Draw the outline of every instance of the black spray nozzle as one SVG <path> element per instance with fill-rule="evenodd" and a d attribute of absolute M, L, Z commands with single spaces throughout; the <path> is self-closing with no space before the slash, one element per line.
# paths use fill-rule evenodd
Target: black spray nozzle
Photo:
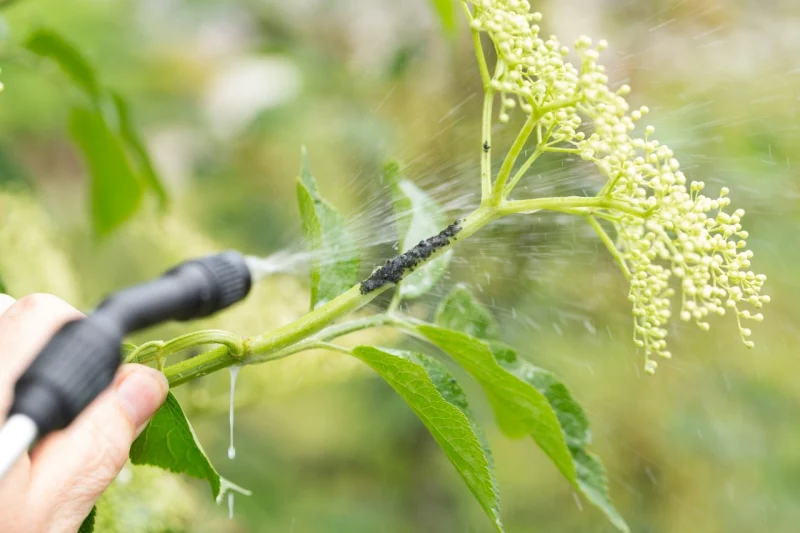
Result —
<path fill-rule="evenodd" d="M 101 316 L 106 320 L 119 325 L 125 334 L 170 320 L 184 321 L 204 317 L 226 308 L 244 298 L 251 288 L 251 276 L 244 257 L 237 252 L 230 251 L 185 262 L 167 272 L 157 279 L 122 290 L 107 297 L 92 316 Z"/>
<path fill-rule="evenodd" d="M 39 436 L 67 426 L 96 397 L 110 384 L 122 359 L 120 346 L 123 337 L 129 333 L 169 320 L 188 320 L 204 317 L 226 308 L 244 298 L 251 288 L 251 275 L 243 256 L 236 252 L 226 252 L 181 264 L 155 280 L 122 290 L 108 297 L 91 316 L 65 324 L 50 340 L 16 383 L 14 400 L 10 413 L 26 415 L 36 423 Z"/>

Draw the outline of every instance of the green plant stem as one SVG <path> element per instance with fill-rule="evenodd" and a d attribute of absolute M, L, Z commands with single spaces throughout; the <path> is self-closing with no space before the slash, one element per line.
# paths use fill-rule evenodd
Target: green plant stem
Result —
<path fill-rule="evenodd" d="M 160 359 L 192 347 L 211 344 L 217 344 L 225 346 L 233 356 L 241 356 L 244 352 L 243 338 L 229 332 L 221 330 L 202 330 L 177 337 L 168 341 L 150 341 L 139 346 L 128 355 L 124 361 L 126 363 L 139 363 L 143 364 Z"/>
<path fill-rule="evenodd" d="M 578 155 L 581 154 L 581 150 L 577 149 L 578 148 L 573 149 L 560 147 L 547 146 L 542 150 L 546 152 L 559 153 L 574 154 Z"/>
<path fill-rule="evenodd" d="M 232 355 L 228 346 L 222 346 L 166 368 L 164 372 L 173 387 L 205 375 L 235 365 L 258 363 L 278 359 L 309 348 L 318 342 L 377 325 L 394 324 L 399 320 L 389 315 L 380 315 L 329 327 L 331 323 L 367 304 L 394 285 L 388 284 L 362 295 L 359 284 L 327 303 L 295 321 L 265 334 L 243 340 L 243 354 L 239 357 Z M 567 211 L 585 208 L 601 208 L 617 210 L 629 214 L 644 217 L 648 213 L 623 202 L 600 197 L 556 197 L 514 201 L 502 201 L 499 205 L 483 204 L 474 212 L 461 221 L 461 230 L 449 244 L 439 249 L 425 261 L 431 261 L 497 218 L 516 213 L 534 212 L 541 210 Z"/>
<path fill-rule="evenodd" d="M 492 187 L 491 149 L 492 137 L 491 133 L 492 119 L 492 111 L 494 96 L 494 91 L 487 87 L 485 91 L 483 106 L 482 133 L 481 176 L 481 186 L 482 200 L 486 200 L 490 195 Z"/>
<path fill-rule="evenodd" d="M 320 341 L 315 344 L 313 348 L 324 349 L 349 355 L 353 355 L 353 351 L 349 348 L 333 343 L 325 342 Z"/>
<path fill-rule="evenodd" d="M 504 197 L 507 197 L 513 190 L 519 181 L 524 175 L 533 163 L 542 155 L 543 151 L 537 147 L 533 154 L 527 159 L 510 181 L 505 188 Z"/>
<path fill-rule="evenodd" d="M 491 191 L 490 200 L 493 205 L 498 205 L 503 201 L 506 184 L 515 164 L 527 141 L 539 121 L 539 114 L 535 112 L 530 114 L 511 147 L 498 173 Z"/>
<path fill-rule="evenodd" d="M 637 217 L 644 218 L 648 217 L 648 212 L 622 201 L 599 197 L 587 197 L 574 196 L 570 197 L 542 198 L 523 200 L 507 201 L 497 207 L 503 215 L 519 213 L 526 213 L 538 211 L 543 209 L 557 211 L 562 211 L 575 208 L 601 208 L 619 211 Z"/>
<path fill-rule="evenodd" d="M 167 367 L 164 371 L 172 387 L 235 364 L 246 364 L 253 354 L 272 354 L 315 334 L 329 324 L 345 315 L 362 307 L 394 285 L 388 284 L 362 295 L 359 284 L 322 306 L 291 323 L 265 334 L 244 340 L 244 358 L 233 357 L 224 346 Z M 461 222 L 461 229 L 457 236 L 459 240 L 467 238 L 500 215 L 497 209 L 483 205 Z M 436 251 L 425 262 L 430 261 L 444 253 L 454 245 L 456 239 L 448 245 Z"/>
<path fill-rule="evenodd" d="M 396 290 L 387 308 L 387 313 L 391 313 L 397 310 L 400 305 L 402 301 L 402 296 L 400 291 Z"/>
<path fill-rule="evenodd" d="M 480 38 L 480 32 L 474 28 L 470 28 L 475 52 L 484 91 L 488 91 L 490 82 L 490 77 L 487 64 L 483 50 L 482 44 Z M 473 18 L 468 6 L 464 2 L 460 2 L 465 13 L 468 23 L 472 22 Z"/>
<path fill-rule="evenodd" d="M 299 342 L 280 351 L 267 354 L 261 354 L 255 353 L 245 359 L 247 364 L 256 364 L 268 361 L 279 359 L 298 352 L 313 349 L 317 343 L 331 340 L 359 331 L 366 329 L 388 325 L 394 325 L 398 319 L 389 314 L 379 314 L 327 327 L 311 337 Z"/>
<path fill-rule="evenodd" d="M 315 349 L 320 342 L 324 342 L 366 329 L 388 325 L 394 325 L 399 322 L 398 318 L 389 314 L 379 314 L 327 327 L 316 334 L 281 350 L 267 353 L 252 353 L 231 363 L 230 359 L 222 356 L 219 349 L 216 349 L 186 361 L 184 363 L 192 362 L 189 371 L 182 369 L 180 363 L 166 369 L 165 374 L 168 378 L 171 386 L 176 386 L 201 376 L 221 369 L 232 364 L 258 364 L 281 359 L 300 352 Z"/>
<path fill-rule="evenodd" d="M 620 267 L 627 280 L 631 280 L 631 273 L 627 265 L 618 248 L 614 244 L 609 236 L 597 220 L 592 216 L 587 216 L 587 222 L 591 225 L 611 254 L 615 259 Z"/>

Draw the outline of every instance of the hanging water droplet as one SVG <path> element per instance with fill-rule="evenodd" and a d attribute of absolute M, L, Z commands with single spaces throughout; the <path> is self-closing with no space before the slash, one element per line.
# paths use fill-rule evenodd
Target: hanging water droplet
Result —
<path fill-rule="evenodd" d="M 229 412 L 229 422 L 230 436 L 228 452 L 228 457 L 231 461 L 235 458 L 236 454 L 234 443 L 234 408 L 235 390 L 236 382 L 241 366 L 229 366 L 230 378 L 230 389 Z"/>

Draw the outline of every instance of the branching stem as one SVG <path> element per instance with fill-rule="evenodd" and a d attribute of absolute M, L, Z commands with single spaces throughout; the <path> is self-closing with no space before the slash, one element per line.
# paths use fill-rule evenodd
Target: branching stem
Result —
<path fill-rule="evenodd" d="M 520 154 L 539 121 L 539 114 L 534 112 L 530 114 L 511 147 L 499 171 L 491 192 L 490 201 L 493 205 L 499 205 L 502 201 L 504 197 L 504 193 L 509 176 Z"/>
<path fill-rule="evenodd" d="M 505 188 L 504 195 L 507 199 L 508 196 L 513 190 L 519 181 L 527 171 L 543 152 L 538 146 L 537 148 L 529 158 L 523 164 Z"/>
<path fill-rule="evenodd" d="M 180 348 L 202 344 L 220 343 L 225 345 L 168 367 L 164 371 L 172 387 L 236 364 L 253 364 L 275 360 L 313 347 L 316 343 L 323 342 L 358 330 L 381 325 L 394 325 L 397 320 L 390 315 L 377 315 L 332 326 L 328 326 L 346 315 L 366 305 L 394 284 L 389 283 L 363 295 L 360 289 L 360 285 L 356 285 L 336 298 L 295 321 L 265 334 L 240 341 L 232 334 L 222 335 L 218 332 L 200 332 L 181 337 L 169 342 L 171 353 Z M 513 201 L 503 201 L 498 205 L 483 204 L 478 209 L 461 221 L 458 239 L 439 249 L 425 262 L 435 259 L 494 220 L 511 214 L 534 212 L 541 210 L 581 213 L 583 209 L 604 209 L 620 211 L 629 215 L 644 217 L 647 213 L 622 201 L 598 197 L 555 197 Z M 139 360 L 150 352 L 142 349 L 137 356 Z M 241 355 L 237 356 L 231 351 L 242 347 Z M 160 348 L 162 354 L 167 344 Z"/>

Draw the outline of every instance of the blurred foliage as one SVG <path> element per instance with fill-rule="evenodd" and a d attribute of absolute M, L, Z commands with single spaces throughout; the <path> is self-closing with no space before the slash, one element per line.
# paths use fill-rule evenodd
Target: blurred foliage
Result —
<path fill-rule="evenodd" d="M 101 86 L 91 65 L 73 45 L 53 31 L 40 29 L 34 32 L 25 43 L 26 49 L 38 55 L 55 61 L 86 96 L 92 107 L 77 105 L 72 108 L 69 123 L 70 134 L 80 148 L 90 170 L 91 182 L 90 192 L 91 218 L 95 232 L 101 236 L 107 235 L 128 219 L 139 209 L 146 185 L 151 187 L 158 197 L 163 207 L 167 201 L 166 192 L 155 171 L 148 152 L 133 125 L 130 108 L 124 98 L 118 93 L 110 93 Z M 141 168 L 135 169 L 130 160 L 130 154 Z"/>
<path fill-rule="evenodd" d="M 297 194 L 300 214 L 302 219 L 304 236 L 313 255 L 310 282 L 311 302 L 310 306 L 312 310 L 332 300 L 356 284 L 360 262 L 360 251 L 348 229 L 345 220 L 336 208 L 321 197 L 316 180 L 310 171 L 307 154 L 304 147 L 301 157 L 301 168 L 297 183 Z"/>
<path fill-rule="evenodd" d="M 88 310 L 108 291 L 155 274 L 186 257 L 230 246 L 261 255 L 286 247 L 299 251 L 301 226 L 293 198 L 299 146 L 309 145 L 322 194 L 341 208 L 360 244 L 370 246 L 362 271 L 390 256 L 394 229 L 385 225 L 391 197 L 380 177 L 382 161 L 391 155 L 407 161 L 406 174 L 456 217 L 475 201 L 479 156 L 480 84 L 463 22 L 451 41 L 444 38 L 429 0 L 399 2 L 348 0 L 117 0 L 20 0 L 0 13 L 0 65 L 5 89 L 0 99 L 0 273 L 12 295 L 50 291 Z M 677 325 L 673 360 L 646 379 L 631 342 L 625 283 L 612 261 L 579 220 L 548 214 L 497 225 L 457 247 L 446 283 L 410 308 L 421 313 L 454 282 L 466 282 L 499 319 L 502 338 L 567 383 L 592 423 L 595 450 L 604 460 L 616 506 L 635 532 L 794 532 L 800 519 L 799 492 L 800 388 L 795 377 L 800 304 L 796 298 L 800 219 L 796 148 L 800 141 L 799 5 L 793 0 L 756 3 L 739 0 L 583 0 L 572 2 L 541 1 L 545 28 L 567 42 L 584 32 L 611 41 L 606 61 L 611 80 L 633 85 L 632 104 L 648 104 L 659 136 L 679 154 L 691 177 L 731 186 L 733 201 L 744 208 L 756 265 L 768 274 L 772 302 L 764 324 L 755 329 L 756 350 L 743 349 L 731 324 L 717 322 L 708 335 Z M 361 364 L 344 356 L 311 353 L 243 370 L 238 397 L 236 461 L 227 462 L 227 375 L 213 376 L 174 391 L 185 404 L 204 447 L 223 475 L 254 491 L 253 497 L 236 499 L 236 521 L 228 522 L 225 509 L 208 509 L 206 488 L 166 475 L 157 479 L 167 494 L 186 495 L 175 531 L 432 532 L 479 532 L 491 527 L 427 431 L 398 396 Z M 99 242 L 94 239 L 87 200 L 88 170 L 66 131 L 70 109 L 85 96 L 51 62 L 17 54 L 32 31 L 51 27 L 87 56 L 104 88 L 124 94 L 136 113 L 138 132 L 171 199 L 168 213 L 159 215 L 155 193 L 126 224 Z M 473 402 L 474 413 L 493 447 L 507 531 L 611 532 L 599 513 L 581 506 L 558 472 L 525 442 L 500 438 L 487 402 Z M 245 304 L 204 323 L 248 335 L 285 323 L 308 309 L 305 283 L 288 276 L 268 280 Z M 598 184 L 589 168 L 556 156 L 531 169 L 524 194 L 577 194 Z M 126 492 L 115 515 L 132 532 L 141 517 L 153 517 L 164 498 L 137 498 Z M 166 326 L 136 339 L 163 338 L 202 325 Z M 456 375 L 473 399 L 481 396 L 467 377 Z M 512 124 L 494 135 L 499 144 L 515 131 Z M 97 531 L 115 531 L 104 525 L 101 503 Z M 125 155 L 140 168 L 130 144 Z"/>
<path fill-rule="evenodd" d="M 448 35 L 453 35 L 457 27 L 459 2 L 458 4 L 455 0 L 430 0 L 432 6 L 434 11 L 438 17 L 439 21 L 444 32 Z"/>

